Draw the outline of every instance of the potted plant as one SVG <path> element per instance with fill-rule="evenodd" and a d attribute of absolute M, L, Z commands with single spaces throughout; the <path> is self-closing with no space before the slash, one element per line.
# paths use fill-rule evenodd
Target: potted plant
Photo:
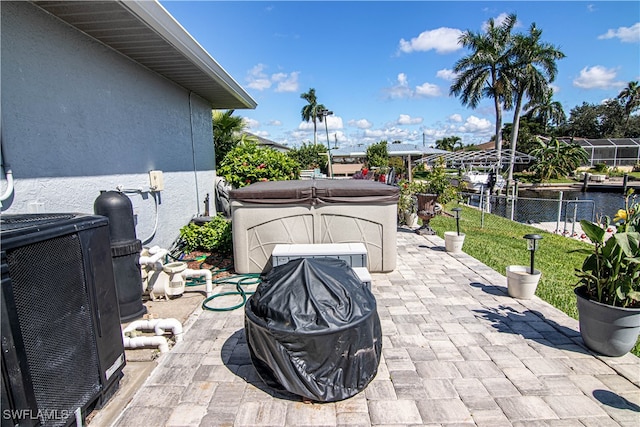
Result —
<path fill-rule="evenodd" d="M 415 195 L 415 185 L 407 181 L 403 181 L 399 183 L 400 192 L 398 202 L 398 219 L 399 223 L 404 224 L 412 228 L 417 227 L 417 199 Z"/>
<path fill-rule="evenodd" d="M 452 185 L 450 180 L 445 171 L 445 162 L 443 158 L 439 157 L 431 169 L 426 181 L 415 181 L 415 192 L 418 202 L 418 216 L 422 221 L 422 227 L 415 231 L 419 234 L 435 234 L 429 224 L 430 219 L 442 212 L 442 206 L 454 200 L 458 197 L 458 189 Z"/>
<path fill-rule="evenodd" d="M 576 270 L 576 274 L 579 279 L 575 289 L 579 319 L 580 333 L 587 347 L 599 353 L 609 356 L 621 356 L 630 351 L 636 344 L 640 329 L 640 202 L 631 202 L 632 189 L 625 198 L 625 209 L 619 210 L 614 218 L 616 232 L 607 240 L 605 231 L 609 225 L 609 218 L 605 217 L 603 223 L 604 228 L 595 223 L 584 220 L 580 222 L 584 232 L 593 244 L 593 248 L 575 250 L 587 254 L 581 268 Z"/>
<path fill-rule="evenodd" d="M 465 234 L 460 232 L 460 227 L 459 223 L 460 215 L 461 208 L 457 207 L 452 209 L 455 215 L 456 223 L 456 231 L 448 231 L 444 232 L 445 248 L 446 252 L 454 253 L 458 253 L 462 252 L 463 243 L 464 243 Z"/>
<path fill-rule="evenodd" d="M 530 253 L 530 266 L 511 265 L 506 267 L 507 285 L 509 296 L 520 299 L 531 299 L 535 294 L 541 275 L 541 271 L 535 269 L 535 252 L 538 250 L 539 242 L 543 237 L 537 234 L 528 234 L 522 237 L 527 240 L 527 248 Z"/>

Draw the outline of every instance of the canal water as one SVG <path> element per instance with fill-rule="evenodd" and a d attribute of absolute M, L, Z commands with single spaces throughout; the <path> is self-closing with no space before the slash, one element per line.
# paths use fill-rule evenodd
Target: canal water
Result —
<path fill-rule="evenodd" d="M 515 200 L 509 196 L 492 196 L 488 207 L 492 213 L 524 223 L 545 222 L 578 222 L 583 219 L 594 221 L 598 221 L 605 216 L 613 218 L 618 210 L 624 208 L 625 198 L 621 193 L 601 192 L 562 191 L 562 200 L 560 200 L 560 191 L 536 191 L 520 190 L 518 196 Z M 480 206 L 480 195 L 474 195 L 469 200 L 470 204 Z"/>

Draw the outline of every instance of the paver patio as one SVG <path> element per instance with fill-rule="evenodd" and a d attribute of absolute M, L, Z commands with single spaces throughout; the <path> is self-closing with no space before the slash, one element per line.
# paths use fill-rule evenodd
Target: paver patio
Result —
<path fill-rule="evenodd" d="M 347 400 L 333 403 L 304 403 L 297 397 L 275 392 L 263 384 L 252 365 L 244 334 L 244 313 L 241 309 L 230 312 L 202 311 L 187 327 L 184 339 L 160 359 L 159 364 L 116 421 L 115 426 L 386 426 L 441 425 L 518 426 L 541 425 L 584 426 L 640 426 L 640 359 L 630 354 L 619 358 L 600 357 L 591 353 L 583 346 L 578 330 L 578 322 L 536 297 L 531 300 L 516 300 L 506 295 L 506 277 L 465 254 L 451 254 L 444 252 L 444 241 L 436 236 L 420 236 L 399 228 L 397 235 L 398 264 L 395 272 L 373 275 L 372 291 L 376 297 L 383 331 L 383 356 L 376 377 L 364 391 Z"/>

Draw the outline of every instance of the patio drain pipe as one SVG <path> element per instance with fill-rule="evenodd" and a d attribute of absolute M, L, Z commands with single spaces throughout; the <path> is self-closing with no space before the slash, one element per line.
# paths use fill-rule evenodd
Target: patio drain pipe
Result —
<path fill-rule="evenodd" d="M 157 347 L 161 353 L 165 353 L 169 351 L 169 346 L 167 340 L 164 336 L 144 336 L 132 337 L 126 336 L 123 332 L 123 340 L 124 348 L 131 349 L 147 347 Z"/>
<path fill-rule="evenodd" d="M 123 330 L 123 334 L 127 334 L 137 330 L 153 330 L 156 335 L 160 336 L 164 335 L 167 330 L 171 330 L 177 342 L 182 340 L 183 328 L 181 323 L 176 318 L 167 318 L 163 319 L 136 320 L 132 322 Z"/>
<path fill-rule="evenodd" d="M 213 296 L 212 273 L 210 270 L 206 269 L 195 270 L 187 269 L 182 272 L 182 276 L 184 279 L 200 277 L 205 277 L 205 286 L 207 298 Z"/>

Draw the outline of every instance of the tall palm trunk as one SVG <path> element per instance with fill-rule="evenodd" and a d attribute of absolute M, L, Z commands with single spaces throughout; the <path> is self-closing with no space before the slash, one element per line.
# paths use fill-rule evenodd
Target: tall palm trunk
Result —
<path fill-rule="evenodd" d="M 516 155 L 517 141 L 519 130 L 519 124 L 522 107 L 523 96 L 522 94 L 518 94 L 516 99 L 512 130 L 510 141 L 510 146 L 511 152 L 509 164 L 509 168 L 507 182 L 508 187 L 512 183 L 513 179 L 513 172 L 515 160 Z"/>

